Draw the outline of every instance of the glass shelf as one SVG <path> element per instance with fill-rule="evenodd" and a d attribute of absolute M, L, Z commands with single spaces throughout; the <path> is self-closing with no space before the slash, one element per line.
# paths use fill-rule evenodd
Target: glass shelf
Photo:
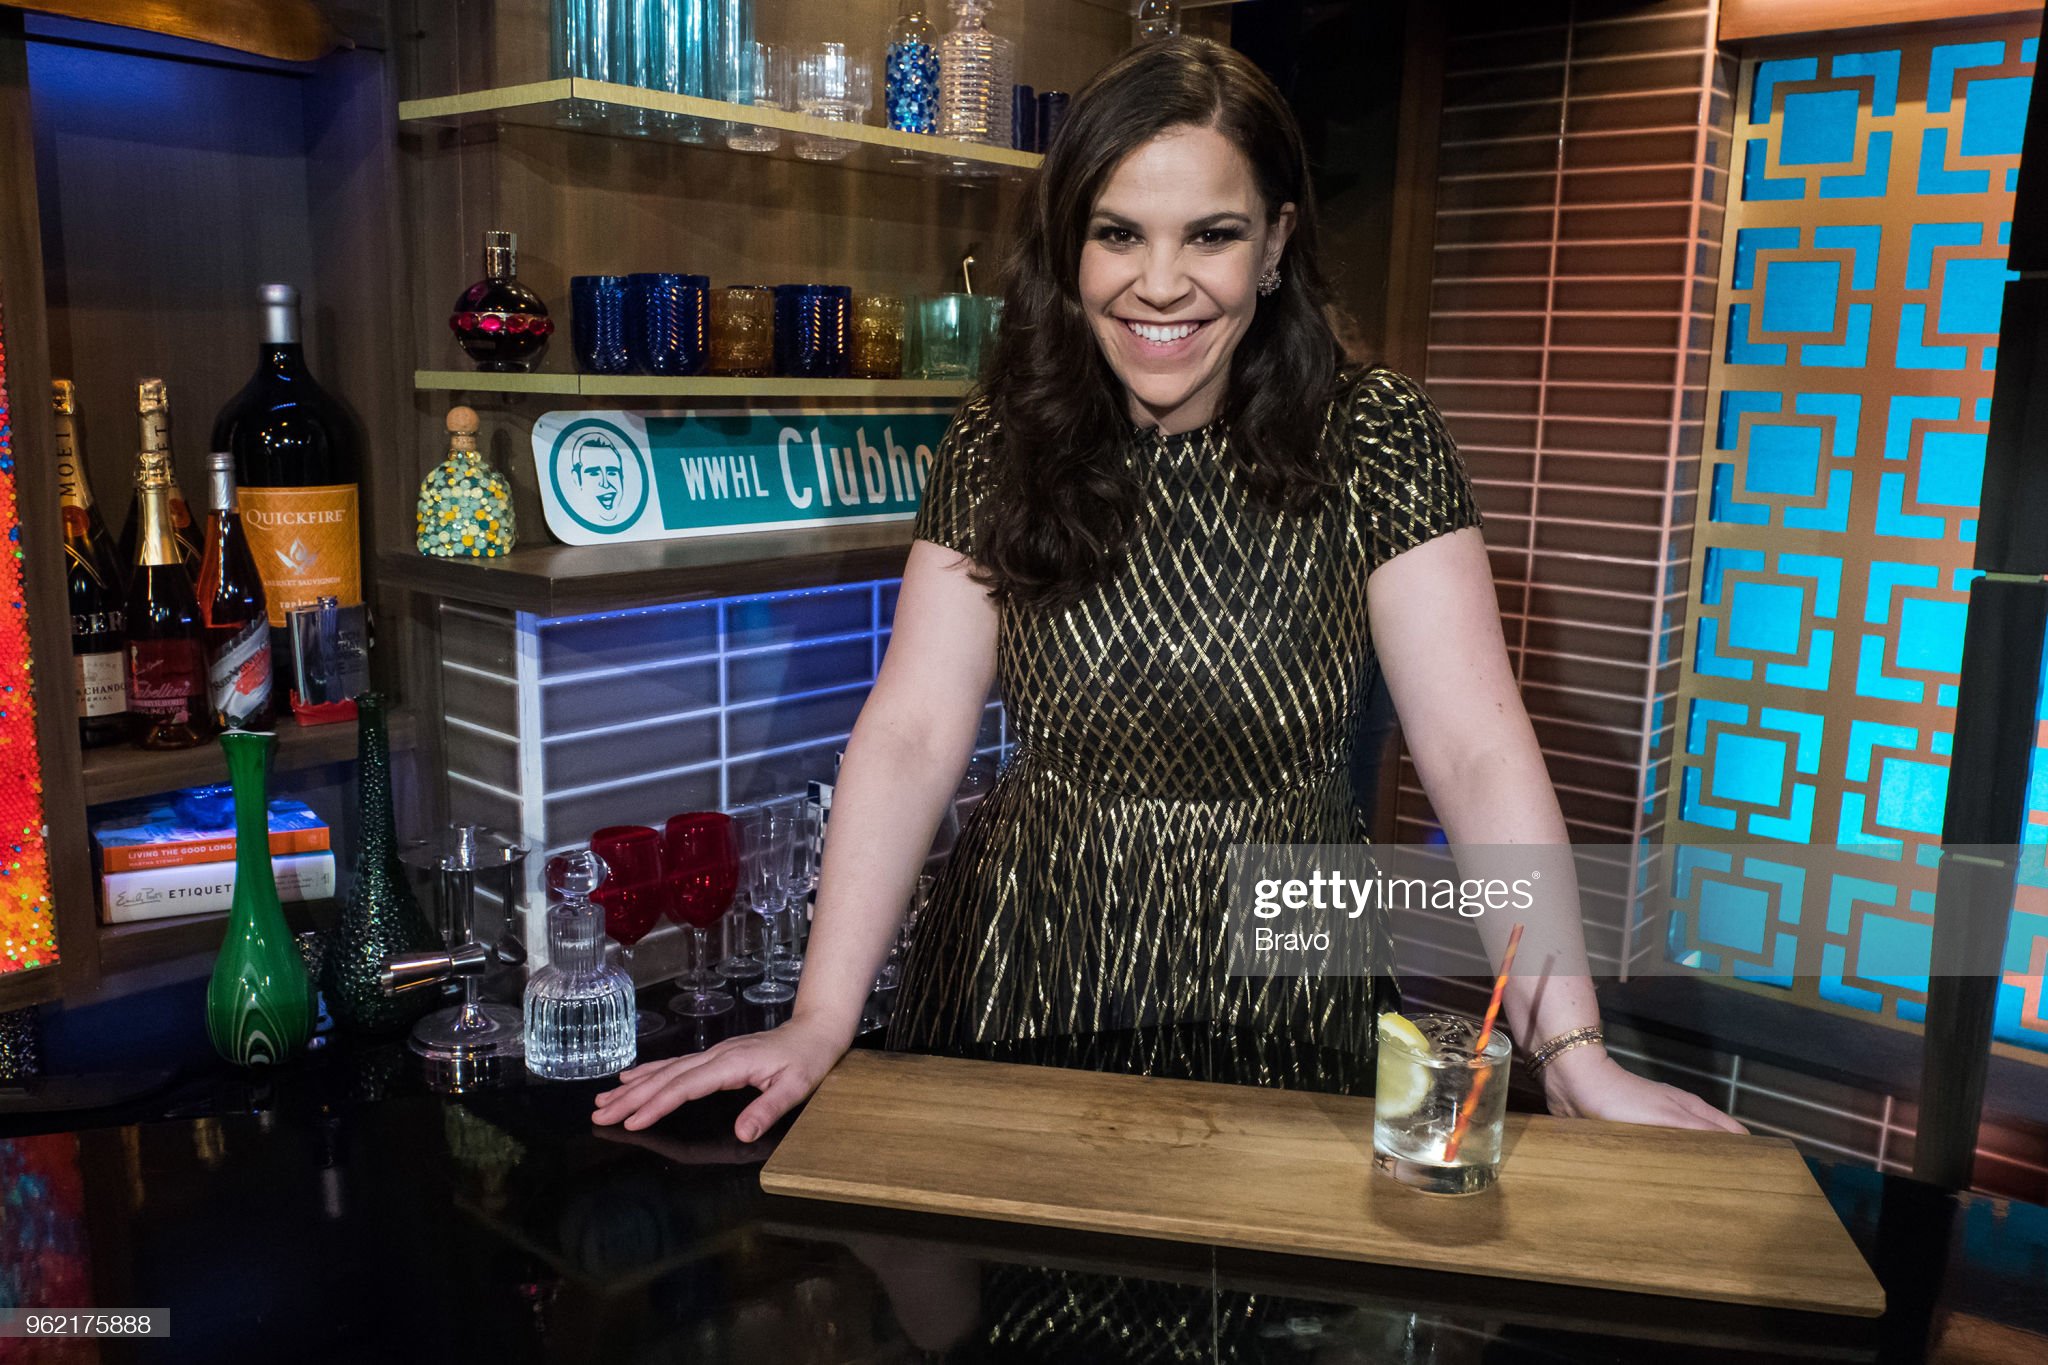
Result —
<path fill-rule="evenodd" d="M 228 781 L 225 760 L 217 740 L 187 749 L 155 752 L 126 746 L 111 746 L 84 751 L 82 765 L 87 806 Z M 273 728 L 278 738 L 272 769 L 273 774 L 353 761 L 357 753 L 357 726 L 351 722 L 303 726 L 288 717 L 279 720 Z M 413 746 L 416 730 L 413 714 L 401 708 L 390 715 L 390 747 L 400 751 Z"/>
<path fill-rule="evenodd" d="M 959 399 L 973 387 L 964 380 L 898 380 L 693 377 L 610 376 L 569 373 L 496 373 L 456 370 L 418 370 L 413 377 L 417 391 L 480 392 L 625 397 L 924 399 Z"/>
<path fill-rule="evenodd" d="M 399 103 L 399 119 L 411 123 L 468 123 L 490 121 L 672 143 L 695 142 L 737 155 L 766 155 L 781 159 L 808 160 L 795 150 L 800 136 L 829 138 L 845 146 L 844 157 L 816 163 L 958 180 L 962 183 L 1019 178 L 1042 162 L 1037 154 L 860 124 L 837 123 L 787 111 L 673 94 L 581 78 L 564 78 Z M 727 133 L 747 129 L 774 129 L 782 134 L 774 151 L 749 153 L 726 148 Z"/>

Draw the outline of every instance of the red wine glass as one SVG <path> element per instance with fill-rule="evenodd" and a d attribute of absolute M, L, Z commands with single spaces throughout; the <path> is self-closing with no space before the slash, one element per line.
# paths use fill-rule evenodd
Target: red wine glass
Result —
<path fill-rule="evenodd" d="M 736 827 L 728 816 L 717 812 L 692 812 L 672 817 L 665 827 L 662 848 L 667 911 L 671 918 L 688 927 L 693 935 L 692 968 L 678 979 L 689 994 L 671 1002 L 671 1008 L 689 1017 L 708 1017 L 733 1010 L 734 998 L 722 988 L 724 979 L 709 967 L 708 931 L 730 910 L 739 882 L 739 851 Z"/>
<path fill-rule="evenodd" d="M 660 834 L 651 827 L 637 825 L 621 825 L 599 829 L 591 838 L 590 849 L 603 860 L 609 875 L 591 897 L 603 908 L 606 933 L 620 943 L 620 965 L 631 975 L 634 946 L 658 924 L 664 907 L 660 882 Z M 643 1039 L 667 1026 L 662 1016 L 652 1010 L 637 1010 L 636 1034 Z"/>

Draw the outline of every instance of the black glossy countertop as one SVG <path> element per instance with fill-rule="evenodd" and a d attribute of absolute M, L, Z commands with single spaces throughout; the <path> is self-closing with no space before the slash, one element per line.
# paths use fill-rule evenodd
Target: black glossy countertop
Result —
<path fill-rule="evenodd" d="M 777 1135 L 743 1148 L 729 1134 L 741 1098 L 722 1097 L 632 1136 L 587 1121 L 597 1084 L 538 1084 L 451 1098 L 426 1093 L 401 1048 L 329 1048 L 268 1079 L 219 1071 L 152 1097 L 145 1121 L 106 1122 L 116 1111 L 70 1114 L 0 1113 L 0 1298 L 39 1282 L 45 1305 L 171 1309 L 171 1338 L 143 1343 L 0 1343 L 0 1360 L 391 1361 L 773 1362 L 778 1365 L 911 1361 L 1448 1363 L 1471 1361 L 2048 1361 L 2048 1209 L 1941 1192 L 1855 1166 L 1815 1163 L 1816 1175 L 1889 1293 L 1889 1315 L 1870 1321 L 1388 1269 L 776 1199 L 760 1193 L 757 1172 Z"/>

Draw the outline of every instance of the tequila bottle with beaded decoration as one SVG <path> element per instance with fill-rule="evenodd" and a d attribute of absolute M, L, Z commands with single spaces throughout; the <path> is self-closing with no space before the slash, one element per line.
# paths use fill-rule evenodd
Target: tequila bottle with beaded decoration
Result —
<path fill-rule="evenodd" d="M 457 406 L 447 414 L 448 456 L 423 480 L 417 504 L 417 547 L 422 554 L 439 557 L 499 558 L 510 552 L 517 537 L 509 481 L 487 463 L 477 449 L 478 414 L 466 406 Z"/>

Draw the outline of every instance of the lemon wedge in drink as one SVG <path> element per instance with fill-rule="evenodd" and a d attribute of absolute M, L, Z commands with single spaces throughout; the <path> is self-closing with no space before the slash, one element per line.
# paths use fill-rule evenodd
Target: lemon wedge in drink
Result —
<path fill-rule="evenodd" d="M 1376 1112 L 1388 1118 L 1411 1114 L 1424 1103 L 1431 1089 L 1432 1079 L 1431 1069 L 1420 1063 L 1434 1052 L 1430 1041 L 1413 1022 L 1395 1012 L 1379 1015 L 1377 1029 L 1379 1052 L 1376 1073 Z"/>

